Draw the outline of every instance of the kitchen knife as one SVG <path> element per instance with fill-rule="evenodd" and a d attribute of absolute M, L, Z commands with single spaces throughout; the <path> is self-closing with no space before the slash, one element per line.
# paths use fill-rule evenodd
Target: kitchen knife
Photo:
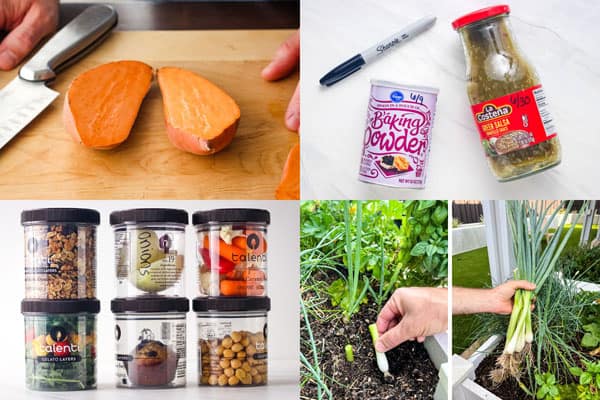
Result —
<path fill-rule="evenodd" d="M 60 94 L 46 86 L 51 81 L 55 78 L 58 71 L 75 61 L 92 49 L 107 35 L 116 24 L 117 20 L 117 13 L 112 7 L 104 5 L 95 5 L 86 9 L 58 32 L 21 68 L 17 77 L 6 86 L 0 90 L 0 149 L 3 147 L 49 105 Z"/>

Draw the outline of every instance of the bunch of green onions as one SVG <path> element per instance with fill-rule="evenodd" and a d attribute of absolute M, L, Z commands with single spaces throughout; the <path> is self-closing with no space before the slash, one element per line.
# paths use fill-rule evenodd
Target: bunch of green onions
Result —
<path fill-rule="evenodd" d="M 551 203 L 545 205 L 543 201 L 507 201 L 506 205 L 508 218 L 512 234 L 513 249 L 517 266 L 514 272 L 514 279 L 521 280 L 526 280 L 536 285 L 535 291 L 517 289 L 514 298 L 514 303 L 507 330 L 505 346 L 502 354 L 497 361 L 499 369 L 492 371 L 492 376 L 496 382 L 501 382 L 509 375 L 519 378 L 521 370 L 521 364 L 523 357 L 531 353 L 531 346 L 534 337 L 532 327 L 532 302 L 548 278 L 555 273 L 555 265 L 567 243 L 576 225 L 588 205 L 585 201 L 576 220 L 572 222 L 570 227 L 564 235 L 562 233 L 569 214 L 573 206 L 573 201 L 565 202 L 561 220 L 553 235 L 544 243 L 555 219 L 560 215 L 561 207 L 550 213 Z"/>

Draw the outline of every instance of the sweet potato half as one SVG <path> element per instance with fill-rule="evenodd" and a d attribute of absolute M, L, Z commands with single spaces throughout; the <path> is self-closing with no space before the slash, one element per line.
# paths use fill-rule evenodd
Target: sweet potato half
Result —
<path fill-rule="evenodd" d="M 276 190 L 275 197 L 279 200 L 298 200 L 300 196 L 300 145 L 296 144 L 290 151 L 284 167 L 280 183 Z"/>
<path fill-rule="evenodd" d="M 173 145 L 182 150 L 196 154 L 203 155 L 213 154 L 225 148 L 232 140 L 236 132 L 240 116 L 240 109 L 236 103 L 225 91 L 201 76 L 188 70 L 174 67 L 159 68 L 157 75 L 159 86 L 162 94 L 164 113 L 168 136 Z"/>
<path fill-rule="evenodd" d="M 138 114 L 142 102 L 149 90 L 153 79 L 153 70 L 149 65 L 136 61 L 118 61 L 101 65 L 85 72 L 74 79 L 67 92 L 63 110 L 63 118 L 66 131 L 72 136 L 75 141 L 93 149 L 111 149 L 125 141 L 128 137 Z"/>

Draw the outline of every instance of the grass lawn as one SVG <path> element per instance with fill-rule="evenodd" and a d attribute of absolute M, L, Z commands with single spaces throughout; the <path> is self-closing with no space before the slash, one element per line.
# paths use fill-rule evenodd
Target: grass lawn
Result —
<path fill-rule="evenodd" d="M 577 224 L 574 229 L 572 234 L 567 243 L 566 247 L 571 247 L 578 246 L 582 229 L 582 225 L 581 224 Z M 598 228 L 598 226 L 593 224 L 590 235 L 590 239 L 593 240 L 596 236 Z M 563 228 L 563 232 L 567 231 L 570 226 L 571 225 L 566 225 L 564 229 Z"/>
<path fill-rule="evenodd" d="M 452 257 L 452 281 L 454 286 L 478 288 L 491 287 L 491 277 L 489 267 L 487 247 L 459 254 Z M 461 353 L 471 344 L 469 338 L 471 332 L 475 321 L 475 316 L 463 315 L 461 316 L 453 316 L 452 320 L 453 338 L 453 353 Z"/>
<path fill-rule="evenodd" d="M 487 247 L 482 248 L 456 255 L 452 257 L 452 281 L 454 286 L 480 288 L 491 287 L 491 276 L 489 267 Z M 455 316 L 452 318 L 453 334 L 453 353 L 461 353 L 471 344 L 469 337 L 476 319 L 472 316 Z M 577 224 L 568 242 L 566 247 L 573 247 L 578 246 L 582 228 L 582 224 Z M 593 241 L 597 233 L 598 226 L 594 225 L 591 232 L 590 237 Z M 570 226 L 568 225 L 564 228 L 563 232 L 567 230 Z"/>

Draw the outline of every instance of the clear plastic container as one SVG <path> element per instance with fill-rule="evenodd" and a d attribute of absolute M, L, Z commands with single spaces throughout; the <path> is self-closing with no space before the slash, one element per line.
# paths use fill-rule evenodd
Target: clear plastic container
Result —
<path fill-rule="evenodd" d="M 117 387 L 138 388 L 168 388 L 185 386 L 186 380 L 186 313 L 189 309 L 189 299 L 181 297 L 166 298 L 154 296 L 121 299 L 114 299 L 111 303 L 111 310 L 115 314 L 116 362 Z"/>
<path fill-rule="evenodd" d="M 506 181 L 515 179 L 548 169 L 561 163 L 561 148 L 557 134 L 556 125 L 549 106 L 549 102 L 537 73 L 515 41 L 509 19 L 510 7 L 506 5 L 499 5 L 475 11 L 459 18 L 452 23 L 459 34 L 463 45 L 466 60 L 467 74 L 467 89 L 473 115 L 490 168 L 499 181 Z"/>
<path fill-rule="evenodd" d="M 199 378 L 199 385 L 230 387 L 266 385 L 268 381 L 267 324 L 267 314 L 270 309 L 270 299 L 266 297 L 247 297 L 243 298 L 223 297 L 200 297 L 193 300 L 193 309 L 196 313 L 198 326 Z"/>
<path fill-rule="evenodd" d="M 100 222 L 100 216 L 97 211 L 89 209 L 65 208 L 48 208 L 22 211 L 21 222 L 24 227 L 25 251 L 25 297 L 29 299 L 48 299 L 52 300 L 85 299 L 96 298 L 96 227 Z"/>
<path fill-rule="evenodd" d="M 166 296 L 184 296 L 184 271 L 185 229 L 188 222 L 188 214 L 185 210 L 153 208 L 155 209 L 135 209 L 113 212 L 110 216 L 110 222 L 114 230 L 115 259 L 117 282 L 117 297 L 131 297 L 148 294 L 158 294 Z"/>
<path fill-rule="evenodd" d="M 25 322 L 25 349 L 26 385 L 28 389 L 43 391 L 68 391 L 92 389 L 96 388 L 96 315 L 100 309 L 100 302 L 96 300 L 56 300 L 52 301 L 38 300 L 23 300 L 21 307 Z"/>
<path fill-rule="evenodd" d="M 199 264 L 199 296 L 267 296 L 267 290 L 267 227 L 270 222 L 270 214 L 268 210 L 254 209 L 219 209 L 208 211 L 201 211 L 193 214 L 193 221 L 197 234 L 197 256 Z"/>

